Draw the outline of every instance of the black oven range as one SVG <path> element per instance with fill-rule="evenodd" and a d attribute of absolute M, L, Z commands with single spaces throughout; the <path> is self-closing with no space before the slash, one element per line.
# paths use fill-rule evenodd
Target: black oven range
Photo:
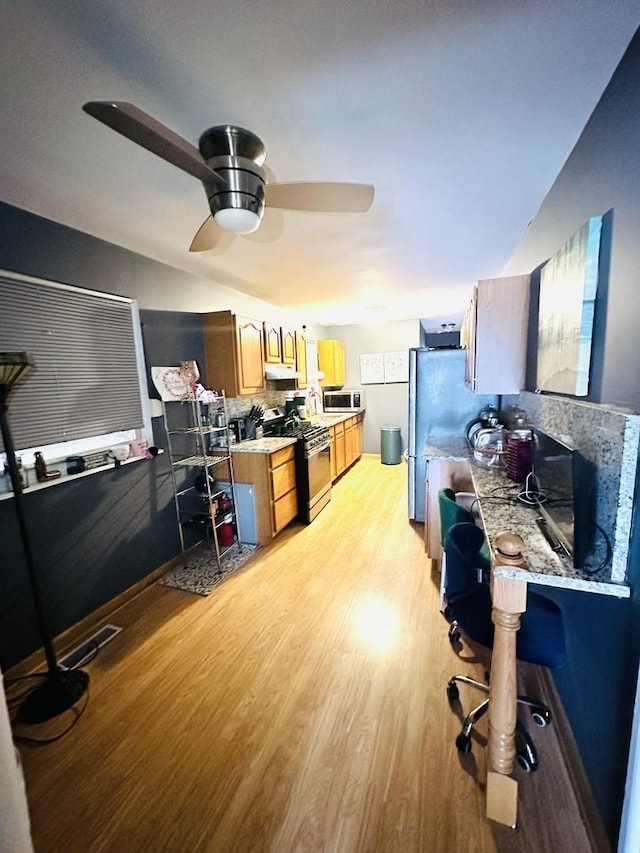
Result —
<path fill-rule="evenodd" d="M 292 426 L 282 417 L 264 417 L 264 434 L 296 438 L 295 448 L 296 484 L 298 500 L 298 517 L 303 522 L 310 523 L 331 500 L 331 476 L 330 453 L 331 442 L 330 431 L 326 426 L 306 424 Z"/>

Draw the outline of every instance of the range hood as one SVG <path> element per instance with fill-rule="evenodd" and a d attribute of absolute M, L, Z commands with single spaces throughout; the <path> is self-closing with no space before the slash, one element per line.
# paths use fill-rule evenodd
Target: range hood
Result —
<path fill-rule="evenodd" d="M 267 364 L 265 367 L 265 377 L 269 380 L 293 380 L 299 377 L 300 375 L 296 370 L 294 365 L 276 364 Z"/>

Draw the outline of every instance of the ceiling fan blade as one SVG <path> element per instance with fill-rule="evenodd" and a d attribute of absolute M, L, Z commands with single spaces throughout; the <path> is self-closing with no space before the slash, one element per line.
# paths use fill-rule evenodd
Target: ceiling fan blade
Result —
<path fill-rule="evenodd" d="M 268 184 L 265 188 L 265 206 L 294 210 L 318 212 L 357 213 L 369 211 L 374 199 L 374 187 L 370 185 L 345 183 L 282 183 Z"/>
<path fill-rule="evenodd" d="M 215 223 L 213 216 L 209 215 L 204 221 L 196 233 L 189 248 L 189 252 L 209 252 L 213 250 L 219 254 L 226 250 L 235 237 L 234 233 L 222 229 Z"/>
<path fill-rule="evenodd" d="M 253 232 L 242 235 L 243 239 L 253 243 L 270 243 L 275 242 L 283 236 L 284 232 L 284 215 L 280 209 L 266 207 L 264 213 L 263 218 L 258 229 Z"/>
<path fill-rule="evenodd" d="M 200 180 L 207 181 L 217 180 L 223 183 L 227 182 L 206 164 L 197 148 L 164 125 L 130 103 L 126 102 L 96 102 L 86 102 L 82 109 L 87 113 L 112 129 L 156 155 Z"/>

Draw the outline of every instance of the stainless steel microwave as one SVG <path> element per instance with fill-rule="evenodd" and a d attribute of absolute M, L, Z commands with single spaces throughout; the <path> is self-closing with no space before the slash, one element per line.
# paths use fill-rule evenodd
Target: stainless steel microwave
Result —
<path fill-rule="evenodd" d="M 358 390 L 336 390 L 334 391 L 325 391 L 323 395 L 323 404 L 325 412 L 342 412 L 357 411 L 364 407 L 364 396 L 362 391 Z"/>

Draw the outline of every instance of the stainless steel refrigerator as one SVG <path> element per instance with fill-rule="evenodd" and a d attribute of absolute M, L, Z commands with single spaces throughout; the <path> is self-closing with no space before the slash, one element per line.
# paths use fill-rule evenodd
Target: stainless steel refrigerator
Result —
<path fill-rule="evenodd" d="M 477 395 L 465 385 L 465 351 L 461 349 L 437 349 L 415 348 L 409 350 L 408 475 L 408 496 L 409 518 L 423 523 L 425 519 L 425 460 L 422 454 L 427 440 L 449 437 L 465 438 L 468 426 L 486 405 L 497 405 L 497 396 Z"/>

